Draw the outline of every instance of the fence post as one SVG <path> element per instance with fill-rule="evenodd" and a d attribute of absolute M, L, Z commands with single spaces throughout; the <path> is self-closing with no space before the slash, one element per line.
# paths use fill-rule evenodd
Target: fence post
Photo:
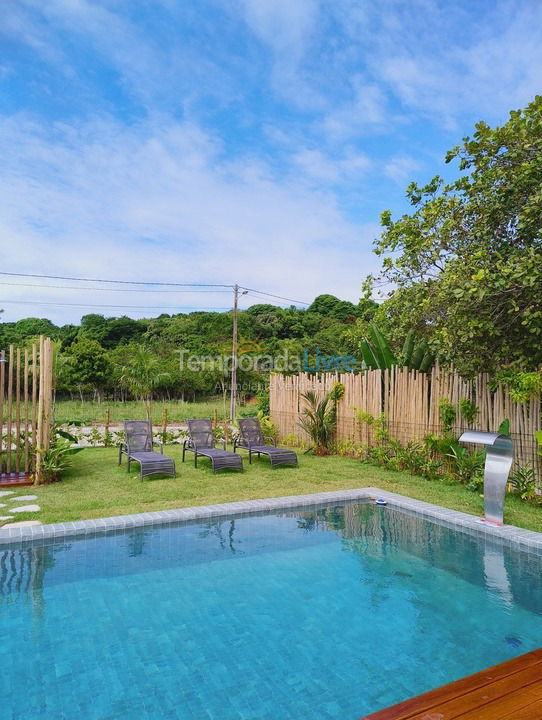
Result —
<path fill-rule="evenodd" d="M 165 444 L 166 440 L 167 429 L 168 417 L 167 408 L 163 408 L 162 421 L 162 444 Z"/>
<path fill-rule="evenodd" d="M 8 476 L 11 472 L 12 434 L 12 404 L 13 382 L 14 346 L 10 344 L 9 353 L 8 380 L 7 401 L 7 412 L 6 435 L 6 472 Z"/>
<path fill-rule="evenodd" d="M 1 351 L 0 356 L 0 475 L 2 474 L 3 468 L 3 447 L 4 407 L 5 374 L 5 355 L 4 351 Z"/>

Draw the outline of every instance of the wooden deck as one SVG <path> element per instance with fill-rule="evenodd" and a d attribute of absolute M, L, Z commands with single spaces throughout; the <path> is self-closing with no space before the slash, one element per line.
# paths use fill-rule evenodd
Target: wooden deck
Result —
<path fill-rule="evenodd" d="M 542 720 L 542 648 L 486 670 L 367 716 L 361 720 Z"/>
<path fill-rule="evenodd" d="M 33 485 L 34 481 L 33 476 L 29 473 L 20 473 L 18 474 L 14 473 L 8 474 L 0 474 L 0 490 L 8 488 L 16 487 Z"/>

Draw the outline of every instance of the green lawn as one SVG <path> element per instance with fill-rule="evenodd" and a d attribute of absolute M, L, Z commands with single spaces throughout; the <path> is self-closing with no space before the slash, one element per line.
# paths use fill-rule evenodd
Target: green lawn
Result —
<path fill-rule="evenodd" d="M 169 477 L 152 477 L 141 482 L 136 472 L 127 473 L 125 466 L 117 468 L 117 449 L 87 448 L 75 456 L 73 468 L 66 474 L 62 482 L 42 487 L 21 489 L 18 494 L 37 494 L 42 511 L 38 514 L 20 514 L 19 520 L 38 518 L 46 523 L 101 517 L 240 500 L 374 486 L 447 507 L 478 515 L 483 511 L 482 497 L 455 483 L 427 481 L 404 473 L 396 473 L 343 457 L 317 457 L 300 454 L 300 469 L 281 467 L 271 471 L 266 461 L 254 461 L 251 467 L 245 459 L 245 472 L 223 471 L 213 475 L 206 460 L 200 460 L 198 469 L 194 469 L 191 454 L 182 465 L 180 445 L 169 446 L 165 449 L 177 462 L 178 475 L 176 479 Z M 542 532 L 542 508 L 521 503 L 516 497 L 507 496 L 505 522 Z M 7 508 L 2 508 L 2 514 L 7 514 Z"/>
<path fill-rule="evenodd" d="M 111 422 L 120 423 L 124 420 L 133 420 L 145 418 L 145 412 L 141 402 L 133 401 L 122 402 L 106 401 L 102 402 L 59 400 L 55 404 L 55 419 L 60 422 L 73 421 L 82 421 L 89 424 L 105 422 L 106 411 L 109 407 Z M 222 419 L 224 408 L 222 396 L 194 403 L 177 400 L 166 402 L 153 402 L 153 422 L 157 424 L 161 423 L 163 410 L 167 409 L 169 422 L 183 422 L 187 419 L 195 417 L 199 418 L 212 417 L 215 409 L 217 410 L 218 418 Z M 229 399 L 226 406 L 229 413 Z"/>

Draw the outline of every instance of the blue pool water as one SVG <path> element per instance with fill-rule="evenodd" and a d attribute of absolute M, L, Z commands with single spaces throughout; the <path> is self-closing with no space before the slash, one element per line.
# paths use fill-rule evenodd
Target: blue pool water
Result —
<path fill-rule="evenodd" d="M 363 504 L 349 505 L 233 519 L 214 519 L 205 524 L 135 530 L 121 534 L 18 550 L 0 549 L 0 633 L 3 662 L 0 674 L 0 715 L 3 720 L 211 719 L 354 719 L 418 693 L 542 646 L 542 565 L 540 557 L 481 541 L 392 509 Z"/>

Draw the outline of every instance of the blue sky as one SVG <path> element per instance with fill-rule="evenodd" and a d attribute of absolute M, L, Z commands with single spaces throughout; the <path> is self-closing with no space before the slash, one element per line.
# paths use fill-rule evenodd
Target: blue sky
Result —
<path fill-rule="evenodd" d="M 0 30 L 0 183 L 0 263 L 4 271 L 58 275 L 186 282 L 236 283 L 303 300 L 327 291 L 356 301 L 363 276 L 379 268 L 371 249 L 381 210 L 405 211 L 404 190 L 409 181 L 447 172 L 442 156 L 482 119 L 494 124 L 504 121 L 509 110 L 525 106 L 542 87 L 542 3 L 537 0 L 447 2 L 430 0 L 3 0 Z M 37 302 L 180 307 L 228 307 L 228 295 L 137 293 L 4 286 L 0 287 L 4 321 L 35 314 L 63 322 L 77 320 L 85 310 Z M 105 309 L 105 314 L 151 315 L 161 311 Z M 0 282 L 39 282 L 0 278 Z M 258 300 L 246 296 L 243 307 Z"/>

